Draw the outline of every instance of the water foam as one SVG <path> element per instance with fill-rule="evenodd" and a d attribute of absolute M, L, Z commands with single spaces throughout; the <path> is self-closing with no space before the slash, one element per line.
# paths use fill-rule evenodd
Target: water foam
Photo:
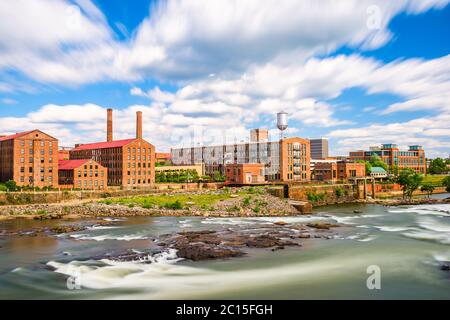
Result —
<path fill-rule="evenodd" d="M 74 234 L 69 236 L 77 240 L 92 240 L 97 241 L 114 240 L 123 241 L 140 240 L 144 240 L 148 239 L 148 237 L 143 235 L 136 234 L 126 235 L 114 235 L 108 234 L 93 236 L 95 235 L 81 234 Z"/>

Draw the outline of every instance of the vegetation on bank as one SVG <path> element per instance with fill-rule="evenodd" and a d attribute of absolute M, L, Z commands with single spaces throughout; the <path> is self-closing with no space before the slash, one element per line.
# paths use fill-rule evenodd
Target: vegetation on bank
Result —
<path fill-rule="evenodd" d="M 98 202 L 109 205 L 114 204 L 118 204 L 131 207 L 136 206 L 142 207 L 148 209 L 170 209 L 179 210 L 188 208 L 194 206 L 201 209 L 210 210 L 211 206 L 221 201 L 227 200 L 236 197 L 243 199 L 243 206 L 248 206 L 255 201 L 253 201 L 253 195 L 263 195 L 265 192 L 263 187 L 250 187 L 238 189 L 231 193 L 231 188 L 225 187 L 218 191 L 207 193 L 194 193 L 172 194 L 163 194 L 140 196 L 123 198 L 105 199 Z M 257 206 L 254 208 L 257 212 L 259 207 L 265 204 L 264 203 L 257 203 Z"/>
<path fill-rule="evenodd" d="M 430 174 L 444 174 L 450 172 L 450 168 L 447 166 L 450 165 L 450 159 L 445 160 L 441 158 L 437 158 L 432 160 L 431 159 L 427 172 Z"/>
<path fill-rule="evenodd" d="M 156 172 L 155 179 L 156 183 L 179 183 L 202 182 L 225 182 L 225 177 L 218 171 L 215 172 L 212 177 L 208 176 L 199 176 L 197 171 L 194 169 L 185 169 L 183 170 L 172 170 Z"/>
<path fill-rule="evenodd" d="M 222 193 L 218 194 L 190 194 L 158 195 L 153 195 L 137 197 L 109 199 L 100 201 L 100 203 L 109 204 L 118 204 L 130 206 L 138 206 L 149 209 L 160 208 L 175 209 L 183 209 L 189 206 L 194 205 L 200 207 L 207 207 L 219 201 L 228 199 L 232 196 L 228 193 Z"/>

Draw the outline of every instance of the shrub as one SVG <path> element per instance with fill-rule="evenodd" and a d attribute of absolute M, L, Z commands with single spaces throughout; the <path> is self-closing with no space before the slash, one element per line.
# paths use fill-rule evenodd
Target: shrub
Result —
<path fill-rule="evenodd" d="M 169 202 L 164 205 L 165 208 L 175 210 L 179 210 L 183 209 L 183 207 L 182 203 L 178 200 L 175 200 L 177 201 L 171 203 Z"/>
<path fill-rule="evenodd" d="M 345 195 L 345 191 L 344 189 L 340 187 L 336 187 L 335 189 L 335 193 L 337 198 L 340 198 Z"/>
<path fill-rule="evenodd" d="M 245 199 L 244 197 L 243 204 L 245 206 L 249 206 L 250 204 L 250 200 L 251 198 L 250 197 L 246 197 Z"/>
<path fill-rule="evenodd" d="M 10 191 L 17 191 L 17 185 L 15 181 L 14 180 L 10 180 L 6 182 L 5 183 L 6 188 Z"/>

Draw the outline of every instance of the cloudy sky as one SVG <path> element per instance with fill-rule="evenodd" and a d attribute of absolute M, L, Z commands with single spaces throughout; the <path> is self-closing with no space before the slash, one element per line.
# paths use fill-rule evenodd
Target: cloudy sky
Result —
<path fill-rule="evenodd" d="M 62 146 L 105 140 L 105 108 L 114 108 L 115 139 L 126 138 L 135 134 L 135 111 L 144 111 L 144 137 L 162 151 L 168 151 L 171 146 L 247 140 L 249 129 L 259 127 L 271 129 L 271 136 L 276 139 L 275 113 L 282 110 L 289 113 L 289 134 L 308 138 L 329 137 L 332 155 L 345 155 L 348 151 L 385 143 L 396 143 L 402 147 L 412 144 L 423 144 L 430 157 L 450 155 L 450 0 L 347 0 L 343 1 L 321 0 L 216 0 L 160 1 L 138 0 L 0 0 L 0 135 L 38 128 L 58 137 Z"/>

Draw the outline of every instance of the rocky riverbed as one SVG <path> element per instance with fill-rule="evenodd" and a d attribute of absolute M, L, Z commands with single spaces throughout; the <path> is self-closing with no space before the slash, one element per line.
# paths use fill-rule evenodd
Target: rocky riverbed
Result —
<path fill-rule="evenodd" d="M 337 233 L 332 229 L 340 226 L 326 223 L 302 224 L 275 223 L 269 224 L 256 225 L 249 228 L 241 227 L 229 228 L 222 230 L 211 230 L 189 231 L 167 234 L 161 236 L 153 240 L 162 252 L 172 249 L 177 250 L 177 257 L 195 261 L 239 257 L 245 255 L 248 249 L 261 249 L 275 251 L 284 249 L 287 247 L 302 247 L 302 240 L 311 238 L 332 239 Z M 146 252 L 138 252 L 130 250 L 116 254 L 106 256 L 108 259 L 120 261 L 144 261 L 149 254 L 155 254 L 155 248 Z"/>

